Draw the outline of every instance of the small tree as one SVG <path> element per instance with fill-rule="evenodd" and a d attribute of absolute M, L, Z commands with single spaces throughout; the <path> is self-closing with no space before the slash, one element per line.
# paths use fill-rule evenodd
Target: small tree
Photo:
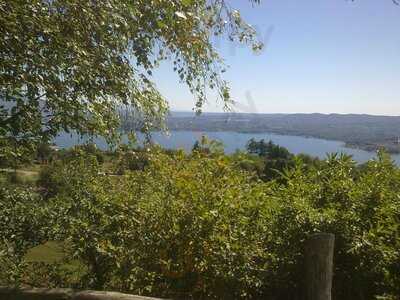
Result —
<path fill-rule="evenodd" d="M 134 1 L 40 0 L 27 1 L 1 1 L 0 6 L 0 110 L 0 138 L 2 143 L 6 143 L 11 133 L 18 129 L 18 141 L 35 142 L 32 138 L 51 139 L 61 130 L 74 130 L 81 134 L 101 135 L 113 142 L 118 136 L 118 128 L 121 112 L 130 111 L 135 121 L 135 130 L 139 127 L 146 131 L 155 126 L 162 126 L 164 117 L 168 109 L 167 103 L 152 83 L 152 71 L 164 60 L 173 61 L 173 70 L 177 72 L 182 82 L 186 83 L 196 98 L 196 110 L 200 111 L 206 97 L 206 87 L 216 88 L 224 104 L 230 103 L 229 88 L 221 76 L 225 66 L 210 42 L 213 35 L 227 35 L 230 40 L 247 43 L 257 50 L 262 46 L 256 41 L 254 29 L 243 21 L 238 11 L 232 9 L 222 0 L 166 0 L 156 1 L 142 0 Z"/>

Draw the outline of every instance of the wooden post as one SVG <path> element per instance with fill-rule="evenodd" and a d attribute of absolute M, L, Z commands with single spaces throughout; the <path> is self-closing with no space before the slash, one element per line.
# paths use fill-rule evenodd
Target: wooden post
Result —
<path fill-rule="evenodd" d="M 305 287 L 305 300 L 331 300 L 331 295 L 333 272 L 333 264 L 334 242 L 335 236 L 332 234 L 324 233 L 313 234 L 306 242 L 305 247 L 305 280 L 306 278 Z"/>

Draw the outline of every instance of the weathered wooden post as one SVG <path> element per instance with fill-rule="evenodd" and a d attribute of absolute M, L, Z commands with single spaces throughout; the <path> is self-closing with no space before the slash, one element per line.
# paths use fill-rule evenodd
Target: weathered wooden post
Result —
<path fill-rule="evenodd" d="M 334 243 L 335 237 L 333 234 L 325 233 L 319 233 L 310 236 L 305 245 L 305 271 L 306 275 L 305 290 L 305 294 L 306 300 L 331 300 L 331 296 L 333 272 L 333 265 Z"/>

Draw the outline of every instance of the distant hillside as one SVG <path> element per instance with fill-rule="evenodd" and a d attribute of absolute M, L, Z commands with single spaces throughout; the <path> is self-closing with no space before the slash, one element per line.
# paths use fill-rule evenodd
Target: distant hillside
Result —
<path fill-rule="evenodd" d="M 265 132 L 288 135 L 307 136 L 326 139 L 344 141 L 348 147 L 355 147 L 370 151 L 374 151 L 381 147 L 385 147 L 390 153 L 400 153 L 400 117 L 394 116 L 381 116 L 349 114 L 345 115 L 337 114 L 266 114 L 214 113 L 205 113 L 199 116 L 183 112 L 172 113 L 168 120 L 169 130 L 209 131 L 228 131 L 252 133 L 258 133 Z"/>

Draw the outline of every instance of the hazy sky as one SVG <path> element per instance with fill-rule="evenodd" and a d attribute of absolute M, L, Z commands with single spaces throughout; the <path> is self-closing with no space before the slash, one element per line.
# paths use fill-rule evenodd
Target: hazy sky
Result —
<path fill-rule="evenodd" d="M 262 4 L 252 7 L 247 0 L 228 0 L 232 7 L 240 10 L 245 19 L 259 31 L 260 38 L 266 45 L 264 51 L 257 55 L 247 48 L 232 44 L 224 40 L 215 41 L 215 45 L 230 67 L 225 77 L 230 82 L 233 99 L 239 103 L 235 110 L 246 112 L 284 113 L 305 112 L 338 113 L 361 113 L 391 115 L 400 115 L 400 6 L 393 5 L 392 0 L 358 0 L 354 2 L 343 0 L 261 0 Z M 192 110 L 194 101 L 187 89 L 170 70 L 171 66 L 164 64 L 156 74 L 156 83 L 163 94 L 169 99 L 172 110 Z M 222 111 L 211 96 L 204 111 Z"/>

